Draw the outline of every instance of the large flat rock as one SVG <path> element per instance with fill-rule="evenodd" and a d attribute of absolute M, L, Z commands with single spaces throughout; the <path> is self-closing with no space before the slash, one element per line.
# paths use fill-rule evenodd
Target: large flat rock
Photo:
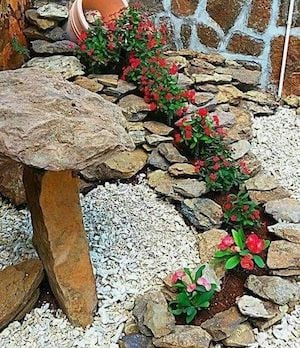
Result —
<path fill-rule="evenodd" d="M 116 152 L 134 149 L 134 144 L 125 129 L 126 121 L 119 107 L 105 100 L 101 97 L 87 90 L 66 81 L 58 74 L 39 69 L 20 69 L 13 71 L 4 71 L 0 73 L 0 154 L 27 165 L 48 170 L 57 171 L 70 169 L 79 170 L 102 163 Z"/>

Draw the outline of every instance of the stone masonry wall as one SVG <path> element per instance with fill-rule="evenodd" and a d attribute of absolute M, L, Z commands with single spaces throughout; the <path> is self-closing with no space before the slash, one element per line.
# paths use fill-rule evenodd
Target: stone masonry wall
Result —
<path fill-rule="evenodd" d="M 288 14 L 289 0 L 161 0 L 141 0 L 142 4 L 155 16 L 157 21 L 167 21 L 173 33 L 173 41 L 177 48 L 188 48 L 203 52 L 219 52 L 229 59 L 233 59 L 258 64 L 261 70 L 261 86 L 265 88 L 269 87 L 271 81 L 274 85 L 278 84 L 282 55 L 286 23 Z M 300 0 L 296 1 L 287 66 L 286 82 L 284 88 L 286 94 L 292 94 L 300 95 Z"/>

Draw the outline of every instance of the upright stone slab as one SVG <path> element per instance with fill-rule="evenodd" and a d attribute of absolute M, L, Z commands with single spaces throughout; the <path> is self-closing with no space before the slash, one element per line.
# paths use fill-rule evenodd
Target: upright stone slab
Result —
<path fill-rule="evenodd" d="M 86 326 L 92 323 L 92 314 L 97 302 L 95 282 L 89 255 L 88 243 L 83 226 L 79 197 L 79 179 L 69 170 L 57 172 L 46 171 L 25 167 L 23 177 L 28 205 L 31 212 L 34 233 L 33 242 L 43 263 L 46 270 L 51 288 L 61 306 L 72 323 L 76 325 Z"/>

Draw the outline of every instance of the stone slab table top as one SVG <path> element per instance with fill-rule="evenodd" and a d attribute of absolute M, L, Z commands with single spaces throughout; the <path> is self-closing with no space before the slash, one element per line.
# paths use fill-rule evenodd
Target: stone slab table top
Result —
<path fill-rule="evenodd" d="M 18 69 L 20 70 L 0 72 L 0 155 L 18 162 L 24 166 L 23 179 L 28 206 L 30 211 L 33 228 L 33 241 L 47 274 L 50 286 L 61 307 L 70 320 L 72 324 L 85 327 L 93 322 L 93 312 L 97 304 L 96 286 L 89 254 L 88 242 L 84 229 L 79 196 L 79 179 L 75 172 L 85 168 L 98 165 L 117 152 L 134 150 L 134 144 L 126 130 L 126 121 L 121 108 L 105 100 L 98 95 L 66 81 L 60 75 L 39 69 Z"/>
<path fill-rule="evenodd" d="M 103 162 L 116 151 L 134 150 L 134 144 L 125 129 L 126 121 L 121 108 L 97 95 L 65 80 L 58 74 L 35 68 L 0 72 L 0 154 L 27 165 L 53 171 L 70 170 L 81 170 L 87 167 Z"/>

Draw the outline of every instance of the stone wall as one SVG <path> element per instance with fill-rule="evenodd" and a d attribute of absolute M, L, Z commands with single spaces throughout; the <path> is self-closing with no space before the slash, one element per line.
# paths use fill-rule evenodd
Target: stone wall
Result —
<path fill-rule="evenodd" d="M 23 31 L 25 23 L 25 17 L 24 15 L 26 7 L 30 0 L 0 0 L 0 70 L 11 69 L 19 67 L 23 62 L 23 56 L 15 51 L 12 45 L 12 40 L 15 38 L 21 45 L 26 45 L 26 40 L 23 34 Z"/>
<path fill-rule="evenodd" d="M 177 48 L 189 48 L 203 52 L 217 51 L 223 54 L 228 58 L 259 64 L 261 71 L 261 87 L 266 88 L 270 85 L 269 82 L 278 83 L 282 56 L 284 37 L 289 5 L 289 0 L 161 0 L 142 0 L 143 6 L 156 16 L 157 21 L 163 20 L 168 22 L 173 32 L 173 40 Z M 290 47 L 287 65 L 287 76 L 285 84 L 285 94 L 300 94 L 300 1 L 296 1 Z"/>

